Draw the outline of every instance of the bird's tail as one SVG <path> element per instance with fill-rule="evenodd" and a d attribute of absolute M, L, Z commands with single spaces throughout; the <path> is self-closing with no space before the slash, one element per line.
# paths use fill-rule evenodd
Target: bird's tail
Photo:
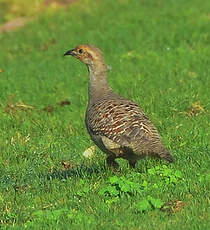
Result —
<path fill-rule="evenodd" d="M 169 151 L 168 149 L 164 148 L 159 154 L 158 152 L 158 156 L 162 159 L 166 160 L 171 163 L 174 162 L 174 158 L 173 157 Z"/>

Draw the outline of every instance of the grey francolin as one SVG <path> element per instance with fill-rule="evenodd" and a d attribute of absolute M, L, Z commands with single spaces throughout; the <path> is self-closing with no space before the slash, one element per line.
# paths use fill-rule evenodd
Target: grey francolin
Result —
<path fill-rule="evenodd" d="M 122 158 L 127 159 L 131 167 L 135 167 L 136 161 L 146 156 L 154 156 L 168 161 L 169 162 L 173 162 L 173 158 L 169 151 L 164 146 L 161 142 L 160 136 L 156 128 L 138 105 L 130 100 L 126 99 L 119 95 L 113 92 L 107 81 L 107 67 L 104 61 L 101 51 L 97 48 L 91 45 L 80 45 L 73 49 L 68 51 L 63 55 L 71 55 L 87 65 L 89 73 L 89 90 L 88 88 L 89 97 L 88 106 L 86 112 L 86 127 L 92 139 L 99 148 L 107 154 L 107 164 L 117 169 L 119 164 L 114 160 L 117 158 Z"/>

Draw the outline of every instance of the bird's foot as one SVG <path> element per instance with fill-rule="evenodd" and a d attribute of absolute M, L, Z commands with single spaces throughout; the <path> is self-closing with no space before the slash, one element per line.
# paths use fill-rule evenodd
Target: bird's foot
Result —
<path fill-rule="evenodd" d="M 107 157 L 106 161 L 109 167 L 113 169 L 114 171 L 118 172 L 119 170 L 119 164 L 115 161 L 115 157 L 111 155 Z"/>
<path fill-rule="evenodd" d="M 131 168 L 135 168 L 135 166 L 137 162 L 138 161 L 129 161 L 129 164 Z"/>

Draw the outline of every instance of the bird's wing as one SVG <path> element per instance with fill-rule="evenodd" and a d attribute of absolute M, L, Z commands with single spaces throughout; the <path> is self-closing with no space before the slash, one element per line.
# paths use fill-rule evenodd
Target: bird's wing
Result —
<path fill-rule="evenodd" d="M 96 135 L 98 135 L 106 137 L 104 143 L 105 147 L 110 141 L 111 145 L 129 146 L 134 142 L 142 141 L 149 142 L 159 141 L 160 137 L 156 129 L 149 119 L 144 114 L 140 107 L 134 102 L 121 99 L 123 100 L 110 100 L 102 101 L 92 106 L 89 111 L 88 121 L 92 132 Z"/>

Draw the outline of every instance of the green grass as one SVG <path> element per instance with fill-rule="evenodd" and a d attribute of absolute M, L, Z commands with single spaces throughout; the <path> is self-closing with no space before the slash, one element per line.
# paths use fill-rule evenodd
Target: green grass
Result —
<path fill-rule="evenodd" d="M 127 229 L 131 230 L 142 229 L 179 229 L 200 230 L 209 229 L 209 185 L 210 95 L 210 63 L 209 0 L 201 1 L 173 0 L 165 1 L 145 0 L 91 1 L 78 1 L 65 10 L 60 10 L 55 13 L 47 13 L 17 32 L 0 33 L 0 78 L 0 225 L 1 229 Z M 165 144 L 172 152 L 176 160 L 174 164 L 164 167 L 165 162 L 153 159 L 140 160 L 135 170 L 131 170 L 125 161 L 120 160 L 121 171 L 115 175 L 105 164 L 105 155 L 97 149 L 93 159 L 84 158 L 82 153 L 93 144 L 88 136 L 84 123 L 84 116 L 87 103 L 87 89 L 88 75 L 86 67 L 75 59 L 62 57 L 63 53 L 81 43 L 90 43 L 102 48 L 107 64 L 113 68 L 109 72 L 109 82 L 116 92 L 137 102 L 156 125 L 162 136 Z M 71 105 L 60 106 L 56 103 L 70 99 Z M 61 164 L 63 160 L 71 163 L 70 168 L 65 170 Z M 48 105 L 55 109 L 51 112 L 45 110 Z M 163 203 L 166 208 L 161 208 L 157 205 L 151 205 Z M 181 208 L 175 205 L 181 202 Z"/>

